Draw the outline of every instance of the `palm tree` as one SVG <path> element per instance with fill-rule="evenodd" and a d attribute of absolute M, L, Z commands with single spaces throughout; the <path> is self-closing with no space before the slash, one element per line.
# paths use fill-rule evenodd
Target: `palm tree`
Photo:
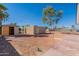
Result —
<path fill-rule="evenodd" d="M 43 23 L 48 25 L 48 26 L 52 27 L 53 24 L 53 28 L 56 28 L 56 26 L 58 23 L 60 19 L 62 14 L 62 10 L 60 10 L 56 11 L 53 7 L 49 6 L 48 7 L 43 9 L 43 15 L 42 19 Z"/>
<path fill-rule="evenodd" d="M 47 26 L 51 27 L 52 30 L 52 24 L 53 26 L 54 31 L 56 29 L 56 25 L 57 25 L 59 21 L 62 16 L 62 10 L 58 10 L 58 11 L 53 8 L 54 7 L 49 6 L 48 7 L 43 9 L 43 14 L 42 19 L 43 23 L 49 25 Z M 54 35 L 53 36 L 54 38 Z"/>
<path fill-rule="evenodd" d="M 2 4 L 0 4 L 0 30 L 2 34 L 2 22 L 3 20 L 6 21 L 9 15 L 8 14 L 6 11 L 8 9 Z"/>

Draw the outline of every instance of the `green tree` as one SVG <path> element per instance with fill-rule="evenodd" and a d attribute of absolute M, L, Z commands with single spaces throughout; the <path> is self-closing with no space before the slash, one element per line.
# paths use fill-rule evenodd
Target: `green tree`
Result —
<path fill-rule="evenodd" d="M 0 4 L 0 30 L 1 28 L 0 32 L 1 30 L 0 35 L 2 32 L 2 21 L 6 21 L 9 15 L 8 14 L 6 11 L 8 9 L 2 4 Z"/>
<path fill-rule="evenodd" d="M 43 14 L 42 19 L 43 23 L 49 25 L 47 26 L 52 28 L 52 24 L 53 25 L 53 29 L 55 29 L 57 24 L 58 24 L 59 21 L 62 16 L 62 10 L 58 10 L 58 11 L 53 8 L 54 7 L 49 6 L 43 9 Z"/>

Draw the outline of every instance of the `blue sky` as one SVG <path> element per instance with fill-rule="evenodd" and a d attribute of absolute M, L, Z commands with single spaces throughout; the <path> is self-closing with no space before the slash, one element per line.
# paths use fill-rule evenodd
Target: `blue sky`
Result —
<path fill-rule="evenodd" d="M 60 4 L 52 3 L 42 3 L 44 4 L 40 3 L 42 4 L 37 3 L 33 4 L 35 3 L 24 3 L 26 4 L 22 3 L 17 4 L 19 3 L 6 3 L 8 4 L 3 4 L 9 9 L 7 11 L 9 14 L 10 15 L 8 21 L 4 22 L 3 23 L 3 24 L 16 23 L 21 26 L 22 25 L 28 25 L 26 24 L 35 25 L 41 26 L 45 26 L 47 25 L 43 24 L 41 19 L 42 17 L 42 12 L 43 8 L 48 7 L 46 6 L 51 6 L 55 8 L 57 10 L 63 10 L 63 15 L 62 16 L 63 18 L 59 21 L 58 26 L 70 26 L 75 24 L 76 22 L 76 4 L 72 3 L 65 3 L 61 4 L 60 2 Z"/>

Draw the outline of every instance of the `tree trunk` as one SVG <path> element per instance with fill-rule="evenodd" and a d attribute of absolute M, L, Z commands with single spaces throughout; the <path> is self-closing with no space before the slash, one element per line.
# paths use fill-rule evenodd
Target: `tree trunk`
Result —
<path fill-rule="evenodd" d="M 0 34 L 2 34 L 2 21 L 0 19 Z"/>
<path fill-rule="evenodd" d="M 56 23 L 53 24 L 54 28 L 53 35 L 53 40 L 55 38 L 54 35 L 56 31 Z"/>
<path fill-rule="evenodd" d="M 2 21 L 0 19 L 0 40 L 2 40 Z"/>
<path fill-rule="evenodd" d="M 54 38 L 54 33 L 55 27 L 53 22 L 53 24 L 53 40 Z"/>

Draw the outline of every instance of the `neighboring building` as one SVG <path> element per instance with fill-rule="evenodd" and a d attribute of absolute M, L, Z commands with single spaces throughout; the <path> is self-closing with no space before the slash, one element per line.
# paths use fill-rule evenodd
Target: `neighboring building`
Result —
<path fill-rule="evenodd" d="M 75 27 L 62 27 L 60 30 L 63 32 L 76 32 L 76 31 Z"/>
<path fill-rule="evenodd" d="M 2 25 L 2 32 L 0 32 L 0 35 L 18 35 L 19 33 L 19 27 L 15 25 L 9 24 L 11 25 Z M 0 29 L 1 31 L 1 27 Z"/>

